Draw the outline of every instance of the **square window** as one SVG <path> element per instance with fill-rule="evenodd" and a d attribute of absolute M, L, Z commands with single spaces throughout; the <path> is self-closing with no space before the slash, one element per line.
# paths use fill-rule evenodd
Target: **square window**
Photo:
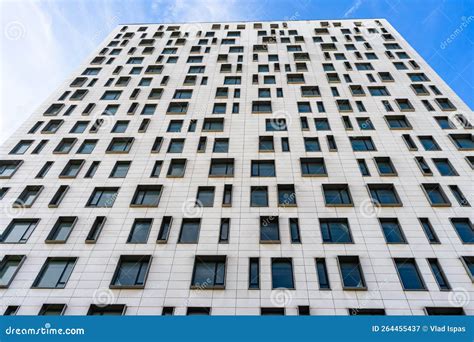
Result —
<path fill-rule="evenodd" d="M 352 237 L 348 221 L 347 219 L 331 219 L 321 219 L 319 220 L 323 242 L 326 243 L 337 243 L 341 244 L 346 243 L 353 243 Z"/>
<path fill-rule="evenodd" d="M 162 192 L 163 185 L 138 185 L 135 192 L 131 202 L 130 206 L 135 207 L 137 206 L 142 207 L 157 207 L 159 203 Z"/>
<path fill-rule="evenodd" d="M 195 259 L 192 280 L 191 285 L 191 289 L 197 289 L 201 290 L 210 289 L 225 289 L 226 267 L 226 256 L 199 256 L 199 255 L 195 257 Z"/>
<path fill-rule="evenodd" d="M 110 288 L 123 288 L 127 289 L 136 288 L 144 288 L 146 280 L 152 260 L 152 255 L 121 255 L 111 281 Z"/>

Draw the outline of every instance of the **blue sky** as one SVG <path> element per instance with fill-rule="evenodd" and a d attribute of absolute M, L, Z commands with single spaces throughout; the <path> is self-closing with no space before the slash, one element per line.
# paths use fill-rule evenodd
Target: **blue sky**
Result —
<path fill-rule="evenodd" d="M 468 0 L 298 0 L 93 0 L 0 0 L 0 21 L 2 32 L 0 39 L 0 143 L 4 141 L 84 60 L 116 25 L 122 23 L 258 20 L 284 20 L 362 18 L 386 18 L 425 59 L 470 107 L 474 109 L 474 0 Z"/>

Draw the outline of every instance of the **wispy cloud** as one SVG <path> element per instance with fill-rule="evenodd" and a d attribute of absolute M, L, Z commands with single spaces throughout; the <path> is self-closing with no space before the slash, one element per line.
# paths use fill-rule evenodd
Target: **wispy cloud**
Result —
<path fill-rule="evenodd" d="M 356 0 L 349 9 L 345 12 L 343 16 L 344 18 L 348 18 L 350 16 L 356 11 L 359 9 L 363 2 L 363 0 Z"/>

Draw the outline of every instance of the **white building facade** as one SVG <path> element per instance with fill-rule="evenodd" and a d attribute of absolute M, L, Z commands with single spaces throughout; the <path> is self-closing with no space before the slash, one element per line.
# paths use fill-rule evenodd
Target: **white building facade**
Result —
<path fill-rule="evenodd" d="M 258 315 L 337 315 L 360 314 L 411 315 L 438 314 L 473 314 L 473 232 L 472 221 L 474 149 L 472 130 L 472 112 L 386 20 L 367 20 L 207 23 L 122 25 L 116 28 L 76 72 L 0 147 L 0 288 L 1 308 L 5 314 L 31 315 L 44 314 L 84 315 L 92 314 L 159 315 L 165 314 Z"/>

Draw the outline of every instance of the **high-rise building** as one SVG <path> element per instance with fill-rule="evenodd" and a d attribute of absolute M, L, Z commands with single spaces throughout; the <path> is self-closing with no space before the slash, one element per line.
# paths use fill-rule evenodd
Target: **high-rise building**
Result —
<path fill-rule="evenodd" d="M 42 314 L 82 315 L 87 314 L 166 315 L 206 314 L 223 315 L 473 314 L 474 236 L 472 222 L 474 147 L 472 131 L 472 112 L 386 20 L 291 21 L 121 25 L 115 29 L 97 49 L 0 149 L 0 288 L 1 308 L 5 314 L 31 315 Z"/>

